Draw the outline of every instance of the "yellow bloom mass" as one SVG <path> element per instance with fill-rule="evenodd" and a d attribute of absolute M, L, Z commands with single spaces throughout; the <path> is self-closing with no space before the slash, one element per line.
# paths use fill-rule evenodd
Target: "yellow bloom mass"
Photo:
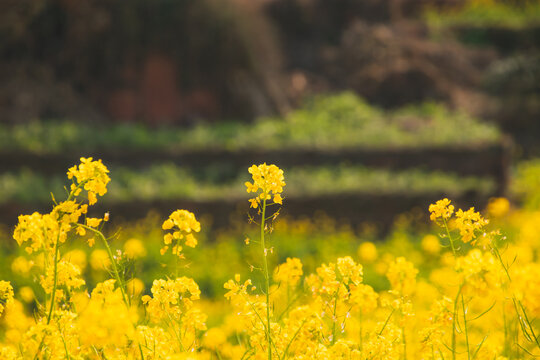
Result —
<path fill-rule="evenodd" d="M 454 206 L 450 204 L 451 202 L 449 199 L 445 198 L 441 200 L 438 200 L 435 204 L 431 204 L 429 207 L 430 214 L 430 218 L 433 222 L 439 219 L 447 220 L 446 219 L 450 218 L 454 211 Z"/>
<path fill-rule="evenodd" d="M 475 239 L 476 237 L 475 231 L 479 231 L 483 229 L 484 226 L 488 224 L 488 220 L 483 218 L 480 213 L 474 211 L 474 206 L 465 212 L 461 209 L 456 212 L 456 219 L 455 223 L 457 228 L 459 229 L 462 240 L 465 243 Z M 474 246 L 474 240 L 473 243 Z"/>
<path fill-rule="evenodd" d="M 473 359 L 498 360 L 539 358 L 540 354 L 538 319 L 540 315 L 540 246 L 538 242 L 540 212 L 515 209 L 507 216 L 511 204 L 504 198 L 492 200 L 486 211 L 512 235 L 508 239 L 499 231 L 486 231 L 487 220 L 473 208 L 455 211 L 449 199 L 443 199 L 430 206 L 430 217 L 446 230 L 439 237 L 399 227 L 388 242 L 363 242 L 357 249 L 360 264 L 345 252 L 359 240 L 350 229 L 340 230 L 327 218 L 323 227 L 303 220 L 276 229 L 285 242 L 325 236 L 308 245 L 314 251 L 305 252 L 305 266 L 288 251 L 303 250 L 292 244 L 279 256 L 289 256 L 284 263 L 266 262 L 266 253 L 280 246 L 266 247 L 264 238 L 266 213 L 261 216 L 261 251 L 263 266 L 256 268 L 248 257 L 249 268 L 262 272 L 251 280 L 236 274 L 223 285 L 229 305 L 207 298 L 210 284 L 227 278 L 225 266 L 232 272 L 239 263 L 234 246 L 228 247 L 217 233 L 220 244 L 194 263 L 189 275 L 153 280 L 154 272 L 146 260 L 136 266 L 154 248 L 150 238 L 129 238 L 123 245 L 124 252 L 111 250 L 107 240 L 87 258 L 87 249 L 81 251 L 70 238 L 86 235 L 104 237 L 100 230 L 108 219 L 85 217 L 88 206 L 74 196 L 86 189 L 91 204 L 100 193 L 99 184 L 87 185 L 104 174 L 98 162 L 85 158 L 82 165 L 69 170 L 75 186 L 65 202 L 56 202 L 50 214 L 21 215 L 13 236 L 28 254 L 5 256 L 3 269 L 16 275 L 12 282 L 17 285 L 16 298 L 10 281 L 0 281 L 0 360 L 83 360 L 108 360 L 264 359 L 327 360 Z M 254 193 L 251 204 L 263 212 L 268 202 L 282 203 L 283 172 L 272 164 L 250 167 L 253 181 L 246 183 L 248 193 Z M 181 257 L 182 246 L 194 247 L 201 227 L 194 214 L 186 210 L 176 210 L 163 223 L 165 252 L 171 247 L 173 253 Z M 339 258 L 316 267 L 316 261 L 342 252 Z M 204 280 L 201 289 L 193 278 Z M 242 236 L 248 244 L 251 233 Z M 212 315 L 208 322 L 204 308 Z"/>
<path fill-rule="evenodd" d="M 185 245 L 193 248 L 198 244 L 197 240 L 193 234 L 201 231 L 201 227 L 195 216 L 192 212 L 185 210 L 176 210 L 170 215 L 168 219 L 163 222 L 162 227 L 163 230 L 173 230 L 164 235 L 164 242 L 165 246 L 160 251 L 163 256 L 166 253 L 170 246 L 172 246 L 172 253 L 178 256 L 181 256 L 182 247 L 180 244 L 180 240 L 184 240 Z"/>
<path fill-rule="evenodd" d="M 74 179 L 74 183 L 70 186 L 74 196 L 78 196 L 83 187 L 88 193 L 89 204 L 92 205 L 97 202 L 97 195 L 102 196 L 107 192 L 106 186 L 110 180 L 107 167 L 103 164 L 101 160 L 93 161 L 92 157 L 87 158 L 81 157 L 81 162 L 78 166 L 74 166 L 69 169 L 67 173 L 68 179 Z"/>
<path fill-rule="evenodd" d="M 282 204 L 282 199 L 281 194 L 285 185 L 283 170 L 279 169 L 276 165 L 263 163 L 263 164 L 257 166 L 253 164 L 248 170 L 252 177 L 253 183 L 247 182 L 245 183 L 246 189 L 248 193 L 255 193 L 260 192 L 257 196 L 249 200 L 251 204 L 251 207 L 256 208 L 260 205 L 261 201 L 269 200 L 273 198 L 273 203 Z"/>
<path fill-rule="evenodd" d="M 2 281 L 4 280 L 0 281 L 0 316 L 1 316 L 6 305 L 12 303 L 14 298 L 14 294 L 13 289 L 10 282 L 8 281 Z"/>

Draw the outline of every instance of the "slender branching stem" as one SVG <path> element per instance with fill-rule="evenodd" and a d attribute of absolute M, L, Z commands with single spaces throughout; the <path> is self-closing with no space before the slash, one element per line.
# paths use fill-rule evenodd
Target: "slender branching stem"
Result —
<path fill-rule="evenodd" d="M 260 236 L 262 248 L 263 256 L 263 266 L 265 281 L 266 302 L 267 318 L 267 331 L 268 353 L 268 360 L 272 359 L 271 337 L 270 304 L 270 296 L 269 292 L 270 288 L 267 255 L 267 251 L 265 243 L 265 225 L 266 205 L 267 207 L 266 198 L 266 194 L 265 194 L 262 206 L 262 211 L 260 231 Z"/>

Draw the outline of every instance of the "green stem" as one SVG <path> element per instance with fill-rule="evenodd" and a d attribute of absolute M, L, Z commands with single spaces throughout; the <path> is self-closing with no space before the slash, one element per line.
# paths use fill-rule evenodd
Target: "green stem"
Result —
<path fill-rule="evenodd" d="M 462 288 L 464 284 L 462 284 L 459 289 L 457 294 L 454 300 L 454 308 L 452 320 L 452 359 L 455 360 L 456 358 L 456 321 L 458 314 L 458 303 Z"/>
<path fill-rule="evenodd" d="M 125 285 L 121 280 L 119 272 L 111 249 L 107 241 L 107 240 L 101 232 L 91 227 L 81 224 L 76 224 L 94 233 L 101 238 L 106 248 L 113 270 L 114 275 L 121 291 L 122 296 L 125 303 L 128 308 L 130 307 L 130 303 L 126 294 Z"/>
<path fill-rule="evenodd" d="M 469 341 L 467 324 L 466 311 L 465 307 L 463 294 L 461 294 L 462 306 L 463 314 L 464 326 L 466 342 L 467 352 L 468 360 L 472 359 L 471 358 L 470 354 L 470 350 Z"/>
<path fill-rule="evenodd" d="M 54 266 L 53 287 L 51 298 L 51 302 L 49 312 L 47 318 L 47 324 L 49 324 L 52 318 L 55 302 L 55 298 L 57 287 L 57 282 L 58 278 L 57 273 L 58 267 L 59 245 L 59 240 L 60 234 L 58 234 L 55 244 Z M 85 182 L 81 182 L 73 191 L 71 191 L 66 201 L 70 201 L 74 197 L 75 191 L 83 186 Z"/>
<path fill-rule="evenodd" d="M 447 224 L 446 219 L 443 218 L 444 225 L 447 233 L 447 235 L 449 239 L 451 247 L 454 257 L 456 257 L 456 250 L 455 248 L 453 239 L 451 235 Z"/>
<path fill-rule="evenodd" d="M 332 334 L 331 345 L 334 345 L 336 340 L 336 333 L 337 313 L 337 305 L 339 292 L 339 288 L 338 286 L 338 290 L 336 293 L 334 301 L 333 315 L 332 320 L 333 324 L 332 329 Z"/>
<path fill-rule="evenodd" d="M 49 313 L 47 319 L 47 324 L 49 324 L 51 320 L 55 302 L 55 296 L 57 288 L 57 280 L 58 276 L 57 275 L 58 265 L 59 243 L 59 234 L 58 236 L 55 245 L 54 266 L 54 273 L 53 288 L 51 296 L 51 301 Z"/>
<path fill-rule="evenodd" d="M 509 357 L 510 355 L 510 351 L 508 329 L 508 325 L 506 317 L 505 305 L 503 301 L 502 306 L 502 311 L 504 327 L 504 342 L 503 355 Z"/>
<path fill-rule="evenodd" d="M 403 359 L 406 360 L 407 360 L 407 346 L 405 332 L 405 328 L 403 325 L 402 330 L 402 336 L 403 354 Z"/>
<path fill-rule="evenodd" d="M 178 248 L 180 245 L 180 240 L 177 240 L 176 249 L 175 260 L 175 279 L 177 279 L 179 275 L 179 259 Z"/>
<path fill-rule="evenodd" d="M 383 325 L 381 329 L 378 333 L 378 334 L 376 335 L 381 336 L 389 321 L 395 311 L 395 309 L 392 309 L 392 310 L 386 319 L 384 324 Z"/>
<path fill-rule="evenodd" d="M 456 360 L 456 322 L 459 310 L 458 311 L 458 306 L 459 296 L 461 293 L 462 288 L 464 284 L 461 285 L 454 301 L 454 309 L 452 321 L 452 360 Z M 457 254 L 453 239 L 450 232 L 446 219 L 443 217 L 444 226 L 448 237 L 453 254 L 455 260 L 457 260 Z"/>
<path fill-rule="evenodd" d="M 181 332 L 180 325 L 178 331 L 178 333 L 175 328 L 175 323 L 179 323 L 172 319 L 169 313 L 167 311 L 167 315 L 170 323 L 169 327 L 173 332 L 176 337 L 180 347 L 181 352 L 185 352 L 185 351 L 184 344 L 183 346 L 180 330 Z"/>
<path fill-rule="evenodd" d="M 363 318 L 362 309 L 360 309 L 359 318 L 359 349 L 362 353 L 363 351 Z"/>
<path fill-rule="evenodd" d="M 63 343 L 66 356 L 66 360 L 71 360 L 71 355 L 70 357 L 69 353 L 65 339 L 62 333 L 61 338 Z"/>
<path fill-rule="evenodd" d="M 141 358 L 141 360 L 144 360 L 144 356 L 142 348 L 140 343 L 139 342 L 138 346 Z"/>
<path fill-rule="evenodd" d="M 260 321 L 263 326 L 263 327 L 265 330 L 266 336 L 269 336 L 269 334 L 266 327 L 268 325 L 264 324 L 264 320 L 252 303 L 249 299 L 244 296 L 243 296 L 245 300 L 251 308 L 254 313 Z M 271 343 L 273 347 L 275 352 L 278 356 L 279 359 L 279 356 L 278 351 L 275 344 L 274 345 L 273 340 Z M 240 344 L 241 342 L 237 339 Z"/>
<path fill-rule="evenodd" d="M 266 193 L 264 197 L 262 208 L 262 214 L 260 231 L 260 235 L 263 254 L 263 260 L 266 291 L 267 329 L 268 355 L 268 360 L 272 360 L 271 338 L 270 315 L 270 304 L 269 287 L 270 289 L 269 278 L 268 266 L 267 257 L 267 250 L 265 244 L 265 227 L 266 201 Z"/>

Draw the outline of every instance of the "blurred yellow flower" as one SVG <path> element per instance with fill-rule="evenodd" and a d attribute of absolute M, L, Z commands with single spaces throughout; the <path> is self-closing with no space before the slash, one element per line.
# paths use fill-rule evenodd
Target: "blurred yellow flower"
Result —
<path fill-rule="evenodd" d="M 427 234 L 429 235 L 424 236 L 421 242 L 421 246 L 423 250 L 427 253 L 431 255 L 435 255 L 439 253 L 441 249 L 441 245 L 439 239 L 435 236 L 431 234 Z"/>
<path fill-rule="evenodd" d="M 274 280 L 279 283 L 281 283 L 285 286 L 296 286 L 300 280 L 303 274 L 302 263 L 299 258 L 287 258 L 286 262 L 276 267 L 274 274 Z"/>
<path fill-rule="evenodd" d="M 227 337 L 224 331 L 219 328 L 212 328 L 206 332 L 203 338 L 203 346 L 209 349 L 216 350 L 220 348 L 227 341 Z"/>
<path fill-rule="evenodd" d="M 17 257 L 12 261 L 11 268 L 14 273 L 20 275 L 24 277 L 28 276 L 34 264 L 34 262 L 29 260 L 22 256 L 18 256 L 20 257 Z"/>
<path fill-rule="evenodd" d="M 19 293 L 20 298 L 26 303 L 31 303 L 34 299 L 35 295 L 34 292 L 31 287 L 27 286 L 23 286 L 25 287 L 20 288 Z"/>
<path fill-rule="evenodd" d="M 142 280 L 137 278 L 133 278 L 127 282 L 126 287 L 128 294 L 134 296 L 138 296 L 143 292 L 145 287 L 143 282 Z"/>
<path fill-rule="evenodd" d="M 390 263 L 386 275 L 390 283 L 393 290 L 402 295 L 410 295 L 414 292 L 416 284 L 416 276 L 418 273 L 418 271 L 411 262 L 407 261 L 404 257 L 398 257 L 394 262 Z"/>
<path fill-rule="evenodd" d="M 106 250 L 100 249 L 96 249 L 91 253 L 90 258 L 90 264 L 92 269 L 98 271 L 104 271 L 110 268 L 111 264 L 110 259 Z"/>
<path fill-rule="evenodd" d="M 378 255 L 377 249 L 375 245 L 371 242 L 363 242 L 358 248 L 358 255 L 361 262 L 366 263 L 371 263 L 375 261 L 377 259 Z"/>
<path fill-rule="evenodd" d="M 132 239 L 127 240 L 124 245 L 124 252 L 127 257 L 131 259 L 136 259 L 145 257 L 147 253 L 147 251 L 142 241 L 138 239 L 134 238 L 130 238 Z"/>
<path fill-rule="evenodd" d="M 500 218 L 505 216 L 509 212 L 510 208 L 510 204 L 509 200 L 503 197 L 500 197 L 496 198 L 491 198 L 487 206 L 487 212 L 491 218 Z"/>
<path fill-rule="evenodd" d="M 87 254 L 83 250 L 77 249 L 75 249 L 70 251 L 65 254 L 64 258 L 75 265 L 83 271 L 84 271 L 87 265 Z"/>

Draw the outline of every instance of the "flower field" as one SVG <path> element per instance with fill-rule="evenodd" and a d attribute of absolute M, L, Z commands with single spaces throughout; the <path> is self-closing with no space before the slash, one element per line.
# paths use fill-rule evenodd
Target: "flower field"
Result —
<path fill-rule="evenodd" d="M 383 243 L 367 224 L 359 233 L 326 217 L 293 220 L 280 216 L 280 209 L 287 206 L 287 173 L 273 165 L 251 165 L 242 191 L 251 207 L 246 224 L 231 224 L 231 231 L 207 232 L 204 220 L 195 212 L 179 209 L 163 220 L 154 217 L 116 229 L 108 226 L 110 214 L 96 214 L 93 207 L 108 190 L 114 191 L 107 167 L 100 161 L 82 157 L 81 163 L 68 169 L 65 195 L 54 194 L 50 213 L 22 214 L 15 229 L 6 229 L 0 238 L 0 359 L 400 359 L 532 359 L 540 356 L 540 262 L 540 243 L 538 239 L 540 216 L 534 201 L 521 209 L 513 208 L 505 198 L 493 198 L 485 210 L 461 209 L 449 199 L 441 199 L 426 209 L 433 226 L 418 226 L 413 216 L 403 216 Z M 529 195 L 537 190 L 535 164 L 520 170 L 524 176 L 520 189 Z"/>

